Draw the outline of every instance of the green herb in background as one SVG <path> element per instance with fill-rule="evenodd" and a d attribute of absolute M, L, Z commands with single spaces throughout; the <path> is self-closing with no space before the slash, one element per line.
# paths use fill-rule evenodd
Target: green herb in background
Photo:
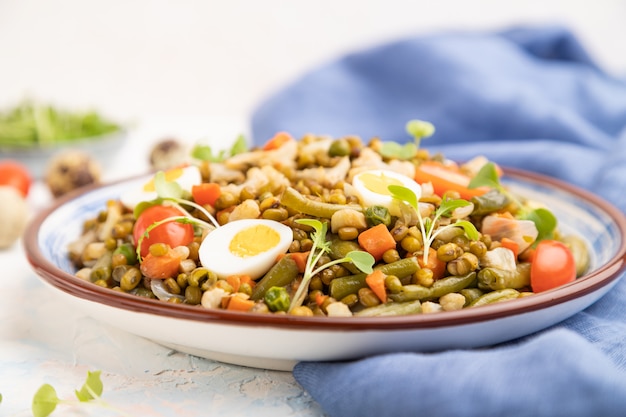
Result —
<path fill-rule="evenodd" d="M 106 119 L 95 111 L 88 111 L 82 112 L 65 110 L 50 105 L 36 104 L 30 101 L 26 101 L 4 112 L 0 112 L 0 147 L 21 148 L 28 148 L 40 146 L 46 146 L 78 139 L 99 136 L 121 130 L 121 126 L 111 121 Z"/>
<path fill-rule="evenodd" d="M 191 152 L 193 158 L 203 161 L 214 162 L 221 162 L 230 157 L 248 151 L 248 146 L 244 135 L 239 135 L 234 143 L 229 150 L 221 150 L 217 152 L 208 145 L 204 144 L 199 144 L 195 145 Z"/>

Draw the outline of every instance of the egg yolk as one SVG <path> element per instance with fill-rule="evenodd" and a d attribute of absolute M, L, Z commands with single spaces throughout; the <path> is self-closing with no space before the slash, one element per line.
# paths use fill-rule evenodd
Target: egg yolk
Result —
<path fill-rule="evenodd" d="M 173 168 L 165 171 L 165 179 L 168 183 L 174 181 L 182 176 L 183 172 L 183 168 Z M 151 192 L 155 191 L 154 178 L 152 178 L 149 182 L 144 185 L 143 191 L 147 192 Z"/>
<path fill-rule="evenodd" d="M 229 250 L 233 255 L 244 258 L 254 256 L 264 252 L 276 246 L 280 241 L 280 236 L 278 232 L 271 228 L 265 225 L 255 225 L 242 230 L 235 234 L 229 245 Z"/>
<path fill-rule="evenodd" d="M 360 179 L 365 186 L 368 190 L 378 194 L 392 196 L 388 189 L 388 185 L 395 185 L 402 186 L 403 184 L 402 182 L 394 178 L 385 175 L 384 173 L 379 175 L 371 173 L 365 172 L 359 176 Z"/>

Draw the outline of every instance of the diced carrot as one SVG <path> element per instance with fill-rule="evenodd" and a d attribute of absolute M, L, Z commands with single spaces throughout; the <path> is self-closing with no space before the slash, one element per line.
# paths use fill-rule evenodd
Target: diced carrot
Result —
<path fill-rule="evenodd" d="M 141 263 L 140 269 L 143 275 L 152 279 L 166 279 L 175 276 L 178 272 L 181 259 L 179 255 L 173 250 L 169 249 L 167 253 L 161 256 L 155 256 L 149 253 L 144 257 Z"/>
<path fill-rule="evenodd" d="M 251 286 L 252 288 L 255 286 L 256 282 L 248 275 L 239 275 L 240 279 L 240 285 L 243 284 L 247 284 Z"/>
<path fill-rule="evenodd" d="M 517 259 L 519 254 L 519 244 L 513 240 L 509 238 L 505 237 L 503 237 L 500 242 L 502 247 L 506 248 L 512 251 L 514 255 L 515 259 Z"/>
<path fill-rule="evenodd" d="M 282 145 L 291 140 L 294 140 L 290 134 L 286 132 L 278 132 L 270 139 L 265 143 L 262 149 L 266 151 L 271 150 L 279 149 Z"/>
<path fill-rule="evenodd" d="M 249 311 L 253 307 L 255 303 L 253 300 L 249 299 L 237 295 L 233 295 L 235 296 L 230 297 L 230 301 L 229 301 L 227 306 L 227 310 L 234 311 Z"/>
<path fill-rule="evenodd" d="M 310 254 L 310 250 L 306 252 L 298 252 L 290 253 L 290 257 L 295 261 L 298 268 L 299 273 L 304 273 L 305 271 L 307 261 Z"/>
<path fill-rule="evenodd" d="M 191 191 L 194 202 L 195 202 L 201 205 L 209 205 L 214 206 L 216 201 L 221 195 L 221 189 L 219 184 L 215 183 L 200 183 L 202 184 L 193 185 Z"/>
<path fill-rule="evenodd" d="M 226 278 L 226 281 L 232 286 L 233 290 L 233 292 L 238 292 L 239 288 L 241 284 L 241 279 L 239 275 L 231 275 Z"/>
<path fill-rule="evenodd" d="M 437 255 L 437 251 L 430 246 L 426 264 L 424 264 L 422 256 L 418 256 L 418 263 L 421 268 L 429 268 L 433 273 L 433 279 L 437 280 L 443 277 L 446 271 L 446 263 L 440 260 Z"/>
<path fill-rule="evenodd" d="M 376 295 L 380 300 L 384 304 L 387 300 L 387 295 L 385 285 L 385 280 L 386 276 L 381 270 L 375 270 L 366 276 L 366 282 L 369 287 Z"/>
<path fill-rule="evenodd" d="M 315 301 L 316 305 L 321 307 L 326 300 L 327 298 L 328 300 L 329 296 L 324 294 L 321 292 L 317 292 L 315 297 Z"/>
<path fill-rule="evenodd" d="M 381 223 L 360 233 L 358 236 L 358 242 L 362 249 L 368 252 L 374 257 L 376 261 L 379 261 L 387 250 L 396 248 L 396 242 L 390 232 L 385 225 Z"/>
<path fill-rule="evenodd" d="M 525 250 L 519 254 L 519 261 L 522 262 L 533 262 L 535 253 L 536 252 L 535 248 L 531 247 L 530 247 Z"/>
<path fill-rule="evenodd" d="M 430 182 L 433 186 L 434 192 L 442 197 L 448 191 L 457 191 L 462 199 L 470 200 L 472 197 L 481 195 L 488 191 L 489 187 L 468 188 L 471 178 L 463 173 L 455 166 L 448 166 L 436 161 L 426 161 L 419 165 L 416 170 L 414 179 L 421 184 Z"/>

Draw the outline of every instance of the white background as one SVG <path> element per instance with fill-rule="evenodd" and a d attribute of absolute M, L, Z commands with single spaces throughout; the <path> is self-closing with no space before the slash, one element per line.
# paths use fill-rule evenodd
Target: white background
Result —
<path fill-rule="evenodd" d="M 262 98 L 304 71 L 344 53 L 402 37 L 449 29 L 498 29 L 517 24 L 558 23 L 568 25 L 580 38 L 596 60 L 607 70 L 621 76 L 626 74 L 626 2 L 618 0 L 522 0 L 508 1 L 486 0 L 475 1 L 453 0 L 431 1 L 387 0 L 327 0 L 305 1 L 273 0 L 254 1 L 146 0 L 0 0 L 0 106 L 8 106 L 25 97 L 32 97 L 74 107 L 95 107 L 115 117 L 139 119 L 148 115 L 184 115 L 245 118 Z"/>

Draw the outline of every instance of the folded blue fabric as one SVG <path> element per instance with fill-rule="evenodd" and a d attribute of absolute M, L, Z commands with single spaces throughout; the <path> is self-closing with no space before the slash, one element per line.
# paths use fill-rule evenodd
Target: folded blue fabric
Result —
<path fill-rule="evenodd" d="M 504 166 L 517 167 L 554 176 L 599 194 L 626 213 L 626 82 L 608 74 L 598 67 L 573 34 L 564 27 L 516 28 L 495 33 L 441 33 L 399 41 L 349 55 L 314 70 L 261 103 L 252 119 L 253 138 L 260 144 L 281 129 L 300 137 L 307 132 L 337 136 L 352 134 L 402 142 L 410 140 L 404 130 L 407 121 L 414 118 L 432 121 L 437 130 L 434 136 L 422 142 L 422 146 L 460 161 L 481 154 Z M 293 371 L 298 382 L 316 399 L 330 416 L 582 416 L 626 416 L 626 279 L 621 279 L 613 291 L 594 305 L 553 328 L 519 341 L 483 350 L 460 350 L 430 354 L 410 353 L 383 355 L 346 363 L 299 363 Z"/>

